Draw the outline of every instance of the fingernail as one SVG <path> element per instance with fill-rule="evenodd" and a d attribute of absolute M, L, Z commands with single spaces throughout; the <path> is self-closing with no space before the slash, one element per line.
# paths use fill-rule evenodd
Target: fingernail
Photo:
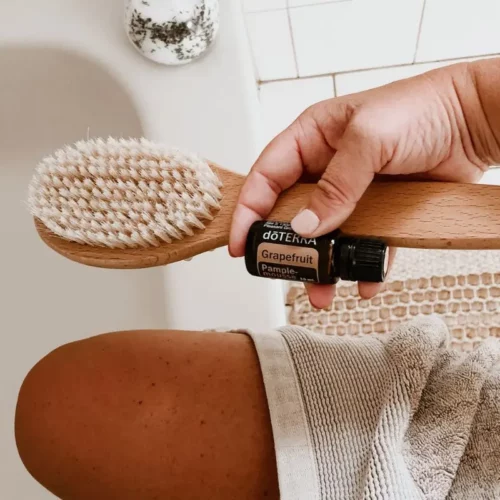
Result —
<path fill-rule="evenodd" d="M 318 217 L 315 213 L 308 209 L 304 209 L 291 222 L 292 229 L 297 233 L 307 235 L 312 234 L 318 227 L 320 222 Z"/>

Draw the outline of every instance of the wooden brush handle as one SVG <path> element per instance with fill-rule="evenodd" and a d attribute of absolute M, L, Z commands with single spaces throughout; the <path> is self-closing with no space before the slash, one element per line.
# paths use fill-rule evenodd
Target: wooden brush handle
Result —
<path fill-rule="evenodd" d="M 500 249 L 500 187 L 495 186 L 447 183 L 399 182 L 372 183 L 360 201 L 355 211 L 341 228 L 347 235 L 380 237 L 391 246 L 436 249 Z M 207 224 L 206 229 L 179 241 L 150 248 L 126 250 L 92 247 L 64 240 L 50 232 L 40 221 L 36 220 L 36 227 L 43 241 L 57 252 L 74 261 L 97 267 L 126 269 L 160 266 L 186 259 L 228 244 L 232 214 L 245 177 L 213 166 L 224 182 L 222 207 L 213 220 Z M 289 222 L 306 203 L 315 186 L 311 184 L 297 184 L 281 195 L 268 219 Z"/>
<path fill-rule="evenodd" d="M 391 246 L 433 249 L 500 249 L 500 186 L 431 182 L 374 182 L 368 189 L 347 221 L 340 227 L 345 234 L 364 236 L 375 236 L 381 238 Z M 301 207 L 305 206 L 316 185 L 298 184 L 282 195 L 269 218 L 273 220 L 290 221 Z"/>

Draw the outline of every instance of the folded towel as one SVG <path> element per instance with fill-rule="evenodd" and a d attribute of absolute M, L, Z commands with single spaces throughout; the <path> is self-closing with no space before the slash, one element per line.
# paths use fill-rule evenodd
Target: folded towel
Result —
<path fill-rule="evenodd" d="M 262 333 L 248 332 L 253 338 L 260 360 L 273 428 L 282 500 L 355 500 L 362 499 L 379 500 L 448 499 L 459 500 L 500 499 L 500 347 L 496 339 L 489 339 L 471 354 L 459 353 L 449 348 L 447 328 L 442 321 L 433 317 L 423 317 L 401 326 L 388 336 L 350 337 L 330 337 L 295 327 L 286 327 L 274 332 Z"/>

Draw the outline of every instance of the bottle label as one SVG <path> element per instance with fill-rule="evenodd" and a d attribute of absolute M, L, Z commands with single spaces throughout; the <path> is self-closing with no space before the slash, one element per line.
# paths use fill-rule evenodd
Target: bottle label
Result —
<path fill-rule="evenodd" d="M 289 223 L 266 221 L 258 224 L 258 229 L 253 235 L 252 255 L 247 255 L 247 262 L 252 263 L 247 267 L 251 273 L 261 277 L 285 280 L 320 283 L 331 283 L 336 282 L 330 274 L 332 241 L 330 237 L 312 238 L 305 238 L 295 233 Z"/>
<path fill-rule="evenodd" d="M 292 280 L 312 281 L 314 282 L 318 281 L 318 267 L 319 255 L 317 250 L 313 248 L 286 245 L 271 243 L 262 243 L 258 246 L 257 259 L 257 266 L 259 275 L 263 277 Z"/>

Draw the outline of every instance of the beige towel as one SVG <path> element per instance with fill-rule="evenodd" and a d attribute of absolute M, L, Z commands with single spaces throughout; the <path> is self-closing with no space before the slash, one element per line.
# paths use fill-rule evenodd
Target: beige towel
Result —
<path fill-rule="evenodd" d="M 262 368 L 273 428 L 282 500 L 418 499 L 489 500 L 500 499 L 500 351 L 497 339 L 490 339 L 473 353 L 465 354 L 449 350 L 447 327 L 438 318 L 424 317 L 400 327 L 387 337 L 342 338 L 313 334 L 302 328 L 290 327 L 264 334 L 252 333 Z"/>

